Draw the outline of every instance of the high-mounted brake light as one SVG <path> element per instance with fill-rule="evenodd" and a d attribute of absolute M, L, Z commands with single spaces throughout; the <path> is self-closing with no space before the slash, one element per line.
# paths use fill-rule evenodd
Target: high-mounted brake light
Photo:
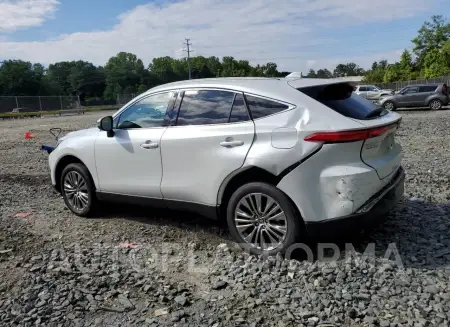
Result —
<path fill-rule="evenodd" d="M 369 129 L 349 131 L 329 132 L 318 132 L 305 137 L 304 141 L 317 142 L 335 143 L 344 142 L 348 142 L 365 140 L 371 138 L 379 136 L 383 134 L 390 129 L 390 126 L 383 126 Z"/>

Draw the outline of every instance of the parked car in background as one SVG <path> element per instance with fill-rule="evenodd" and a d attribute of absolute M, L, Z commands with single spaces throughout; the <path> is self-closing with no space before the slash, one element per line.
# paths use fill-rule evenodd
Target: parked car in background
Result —
<path fill-rule="evenodd" d="M 38 110 L 27 107 L 21 107 L 19 108 L 15 108 L 11 111 L 14 113 L 32 112 L 38 111 Z"/>
<path fill-rule="evenodd" d="M 396 94 L 381 98 L 378 103 L 387 110 L 395 110 L 401 107 L 428 107 L 432 110 L 438 110 L 449 104 L 449 90 L 446 84 L 425 84 L 421 85 L 412 85 L 405 87 Z"/>
<path fill-rule="evenodd" d="M 296 242 L 303 242 L 307 236 L 314 238 L 345 234 L 370 227 L 385 216 L 403 195 L 404 173 L 401 163 L 402 147 L 394 138 L 402 117 L 352 93 L 354 87 L 345 82 L 321 79 L 237 78 L 215 78 L 189 80 L 157 86 L 132 100 L 112 116 L 106 116 L 98 121 L 98 127 L 69 133 L 60 139 L 49 157 L 52 184 L 61 193 L 68 208 L 78 216 L 88 216 L 100 200 L 122 201 L 187 210 L 226 221 L 234 241 L 252 252 L 274 254 L 285 251 Z"/>
<path fill-rule="evenodd" d="M 360 85 L 355 87 L 354 93 L 355 93 L 369 100 L 373 101 L 378 100 L 383 97 L 386 96 L 394 94 L 394 90 L 388 89 L 381 89 L 373 85 Z"/>

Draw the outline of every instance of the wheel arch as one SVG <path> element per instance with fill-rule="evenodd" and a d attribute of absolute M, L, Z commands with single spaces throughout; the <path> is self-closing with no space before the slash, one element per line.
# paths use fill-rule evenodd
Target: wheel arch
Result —
<path fill-rule="evenodd" d="M 219 189 L 217 198 L 218 216 L 220 220 L 226 219 L 226 206 L 233 193 L 240 187 L 245 184 L 252 182 L 261 182 L 277 186 L 285 174 L 277 176 L 261 168 L 254 166 L 247 166 L 236 170 L 229 175 L 225 179 L 222 183 Z M 288 195 L 283 192 L 289 200 L 300 217 L 302 217 L 300 210 Z"/>
<path fill-rule="evenodd" d="M 85 163 L 80 159 L 77 157 L 73 155 L 66 155 L 62 157 L 61 157 L 57 163 L 56 165 L 55 172 L 55 179 L 56 183 L 55 187 L 57 191 L 61 193 L 60 183 L 61 177 L 61 175 L 63 171 L 66 166 L 73 163 L 77 163 L 81 164 L 86 167 L 89 173 L 94 186 L 95 186 L 95 184 L 93 180 L 92 175 Z"/>
<path fill-rule="evenodd" d="M 443 101 L 437 97 L 431 97 L 427 99 L 426 106 L 429 106 L 432 101 L 437 100 L 441 102 L 443 105 Z"/>

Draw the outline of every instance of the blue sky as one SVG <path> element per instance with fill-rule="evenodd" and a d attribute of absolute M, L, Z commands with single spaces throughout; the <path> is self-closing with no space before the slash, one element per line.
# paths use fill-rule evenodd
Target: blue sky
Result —
<path fill-rule="evenodd" d="M 375 60 L 385 59 L 395 61 L 404 48 L 411 48 L 411 40 L 416 34 L 421 25 L 435 13 L 450 17 L 450 7 L 447 0 L 388 0 L 366 1 L 346 0 L 250 0 L 246 2 L 239 0 L 180 0 L 174 1 L 110 0 L 0 0 L 0 59 L 20 59 L 47 64 L 55 61 L 83 59 L 102 65 L 113 55 L 120 51 L 134 52 L 147 64 L 156 56 L 183 56 L 182 43 L 185 37 L 191 38 L 195 55 L 220 56 L 231 55 L 238 59 L 245 59 L 254 64 L 272 61 L 278 64 L 280 70 L 303 71 L 325 67 L 331 69 L 338 63 L 353 61 L 366 68 Z"/>

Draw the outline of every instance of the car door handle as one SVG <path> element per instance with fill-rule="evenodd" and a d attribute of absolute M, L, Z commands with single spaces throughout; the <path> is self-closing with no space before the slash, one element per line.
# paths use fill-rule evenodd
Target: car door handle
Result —
<path fill-rule="evenodd" d="M 155 149 L 159 147 L 158 143 L 150 142 L 152 141 L 148 141 L 140 145 L 143 149 Z"/>
<path fill-rule="evenodd" d="M 234 147 L 241 146 L 245 143 L 242 141 L 238 141 L 239 140 L 235 141 L 225 141 L 220 143 L 221 146 L 229 148 Z"/>

